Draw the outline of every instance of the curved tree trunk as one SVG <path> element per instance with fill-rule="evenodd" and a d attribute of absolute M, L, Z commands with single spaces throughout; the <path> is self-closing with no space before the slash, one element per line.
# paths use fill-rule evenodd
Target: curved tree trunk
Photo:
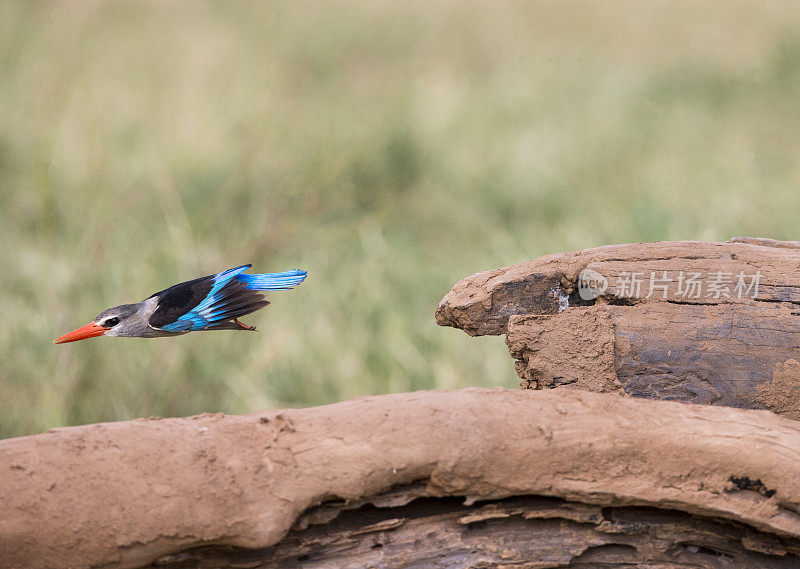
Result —
<path fill-rule="evenodd" d="M 436 567 L 607 567 L 622 562 L 641 567 L 788 567 L 800 564 L 800 423 L 767 412 L 644 400 L 575 391 L 521 391 L 470 389 L 454 392 L 425 392 L 366 398 L 317 408 L 236 416 L 209 415 L 180 419 L 144 420 L 59 429 L 46 434 L 0 441 L 0 566 L 32 568 L 142 567 L 152 563 L 170 567 Z"/>

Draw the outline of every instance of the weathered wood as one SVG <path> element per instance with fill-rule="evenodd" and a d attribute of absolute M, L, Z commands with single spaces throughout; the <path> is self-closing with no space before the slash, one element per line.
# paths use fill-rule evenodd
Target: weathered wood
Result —
<path fill-rule="evenodd" d="M 238 548 L 206 547 L 162 558 L 149 567 L 153 569 L 216 569 L 236 567 L 329 569 L 389 567 L 459 569 L 568 568 L 656 567 L 663 569 L 794 569 L 800 565 L 800 540 L 781 538 L 710 518 L 691 516 L 679 511 L 637 507 L 606 507 L 541 497 L 525 497 L 468 505 L 457 499 L 420 499 L 401 507 L 375 508 L 370 506 L 340 513 L 335 519 L 301 530 L 294 530 L 276 546 L 252 551 Z"/>
<path fill-rule="evenodd" d="M 549 256 L 501 269 L 476 274 L 457 283 L 435 312 L 439 324 L 459 327 L 472 335 L 504 333 L 524 389 L 567 388 L 619 393 L 630 396 L 769 410 L 800 420 L 800 243 L 758 238 L 735 238 L 725 243 L 669 242 L 619 245 Z M 531 282 L 542 284 L 535 288 L 524 284 Z"/>
<path fill-rule="evenodd" d="M 424 489 L 423 499 L 454 497 L 471 503 L 512 497 L 543 496 L 608 508 L 639 507 L 676 512 L 687 521 L 688 545 L 675 536 L 675 553 L 702 553 L 704 548 L 732 556 L 737 540 L 748 550 L 793 560 L 800 537 L 800 423 L 767 412 L 636 399 L 588 392 L 467 389 L 455 392 L 423 392 L 367 398 L 311 409 L 257 413 L 238 417 L 210 415 L 179 419 L 144 420 L 60 429 L 46 434 L 0 441 L 0 567 L 33 569 L 134 568 L 204 545 L 258 549 L 276 546 L 287 567 L 311 563 L 313 558 L 290 561 L 299 548 L 316 544 L 289 529 L 332 520 L 339 509 L 363 505 L 348 532 L 364 530 L 392 540 L 375 549 L 386 550 L 385 566 L 403 566 L 414 520 L 413 510 L 397 511 L 413 494 L 398 497 L 396 489 L 419 483 Z M 550 533 L 554 556 L 572 560 L 576 568 L 602 567 L 602 555 L 626 554 L 612 535 L 618 528 L 593 518 L 559 522 L 559 534 Z M 536 561 L 526 564 L 522 541 L 542 539 L 522 514 L 511 513 L 496 534 L 484 536 L 487 547 L 504 544 L 515 550 L 505 567 L 547 567 Z M 425 567 L 432 549 L 481 523 L 474 509 L 457 513 L 467 524 L 432 526 L 431 544 L 413 540 Z M 644 518 L 634 517 L 622 535 L 635 550 L 658 552 L 660 531 L 636 533 Z M 692 531 L 698 518 L 721 525 L 720 541 L 695 542 Z M 333 533 L 324 555 L 365 547 L 370 542 Z M 583 506 L 572 505 L 571 516 L 584 516 Z M 578 545 L 583 538 L 601 548 L 594 550 Z M 375 518 L 366 503 L 373 503 L 383 512 Z M 564 537 L 565 548 L 558 553 L 560 535 Z M 369 527 L 393 519 L 406 521 Z"/>
<path fill-rule="evenodd" d="M 726 243 L 682 242 L 661 242 L 607 246 L 588 250 L 550 255 L 508 267 L 479 273 L 461 280 L 441 301 L 436 311 L 437 324 L 459 328 L 471 335 L 499 335 L 505 333 L 508 320 L 513 315 L 549 314 L 572 307 L 598 303 L 644 303 L 685 302 L 700 304 L 751 304 L 758 302 L 800 304 L 800 250 L 788 242 L 747 238 L 739 238 Z M 706 286 L 719 272 L 734 278 L 729 296 L 707 296 L 707 287 L 697 299 L 680 294 L 678 282 L 682 273 L 685 278 L 696 273 Z M 607 278 L 608 286 L 600 298 L 586 302 L 578 294 L 579 274 L 586 268 Z M 741 274 L 745 276 L 759 275 L 758 291 L 754 299 L 751 294 L 733 295 L 735 279 Z M 634 299 L 630 298 L 625 279 L 635 273 L 644 281 L 642 292 Z M 665 298 L 661 288 L 655 288 L 648 298 L 650 277 L 661 278 L 665 272 L 669 285 L 668 293 Z"/>
<path fill-rule="evenodd" d="M 631 396 L 748 408 L 767 408 L 795 419 L 800 419 L 800 314 L 780 304 L 690 305 L 653 303 L 630 306 L 601 305 L 571 309 L 552 316 L 512 316 L 509 322 L 506 340 L 525 388 L 539 389 L 560 387 L 621 392 Z"/>

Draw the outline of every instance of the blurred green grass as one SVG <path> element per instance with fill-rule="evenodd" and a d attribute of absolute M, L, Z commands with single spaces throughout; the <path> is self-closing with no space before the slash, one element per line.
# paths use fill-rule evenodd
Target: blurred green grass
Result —
<path fill-rule="evenodd" d="M 465 275 L 554 252 L 621 242 L 679 239 L 721 240 L 738 234 L 796 240 L 800 170 L 800 13 L 793 4 L 650 2 L 439 3 L 8 2 L 0 4 L 0 366 L 0 438 L 37 432 L 59 425 L 208 411 L 241 412 L 272 407 L 314 405 L 367 394 L 474 385 L 514 386 L 517 381 L 502 338 L 478 338 L 435 326 L 432 310 L 454 283 Z M 248 262 L 261 272 L 306 267 L 310 278 L 294 292 L 272 295 L 273 306 L 248 318 L 262 332 L 197 334 L 161 340 L 100 339 L 55 347 L 51 339 L 88 321 L 107 306 L 136 301 L 174 283 Z"/>

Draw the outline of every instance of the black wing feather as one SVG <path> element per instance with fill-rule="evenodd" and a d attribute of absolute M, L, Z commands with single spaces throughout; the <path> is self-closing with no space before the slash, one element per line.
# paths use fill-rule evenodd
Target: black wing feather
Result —
<path fill-rule="evenodd" d="M 213 319 L 205 329 L 209 330 L 230 329 L 241 329 L 241 327 L 227 321 L 246 315 L 270 304 L 261 293 L 248 289 L 244 283 L 232 279 L 215 293 L 216 301 L 202 312 L 214 315 Z M 153 296 L 159 296 L 158 307 L 149 320 L 151 326 L 158 328 L 176 321 L 180 317 L 193 309 L 207 297 L 214 283 L 213 275 L 173 286 Z"/>
<path fill-rule="evenodd" d="M 202 302 L 210 292 L 214 284 L 214 274 L 177 284 L 154 294 L 149 298 L 158 297 L 158 303 L 157 308 L 149 319 L 149 324 L 156 328 L 175 322 L 179 317 L 185 314 Z"/>

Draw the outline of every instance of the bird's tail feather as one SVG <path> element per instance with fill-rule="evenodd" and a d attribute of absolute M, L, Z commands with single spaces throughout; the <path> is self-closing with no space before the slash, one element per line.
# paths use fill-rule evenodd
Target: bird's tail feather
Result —
<path fill-rule="evenodd" d="M 290 289 L 298 285 L 303 282 L 307 275 L 307 271 L 294 269 L 278 273 L 256 274 L 247 274 L 241 273 L 236 275 L 235 279 L 245 284 L 246 288 L 252 290 L 281 290 Z"/>

